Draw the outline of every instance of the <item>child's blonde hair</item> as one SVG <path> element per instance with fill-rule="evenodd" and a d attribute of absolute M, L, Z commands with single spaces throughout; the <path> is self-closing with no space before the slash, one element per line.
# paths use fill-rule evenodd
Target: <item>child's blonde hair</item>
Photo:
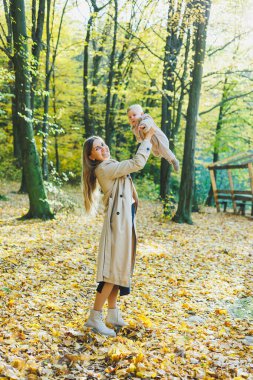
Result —
<path fill-rule="evenodd" d="M 134 109 L 142 113 L 143 113 L 143 109 L 142 109 L 141 105 L 137 104 L 132 104 L 134 105 L 130 105 L 127 110 L 127 114 L 129 111 L 135 110 Z"/>

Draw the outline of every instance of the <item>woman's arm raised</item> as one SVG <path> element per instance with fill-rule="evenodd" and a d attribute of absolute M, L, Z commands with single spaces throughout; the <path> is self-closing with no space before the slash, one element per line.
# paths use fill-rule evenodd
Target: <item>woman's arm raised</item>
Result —
<path fill-rule="evenodd" d="M 115 179 L 140 170 L 144 167 L 150 154 L 152 146 L 150 142 L 150 138 L 146 138 L 140 145 L 135 155 L 132 159 L 126 160 L 119 162 L 111 160 L 105 160 L 97 167 L 96 172 L 101 172 L 109 179 Z"/>

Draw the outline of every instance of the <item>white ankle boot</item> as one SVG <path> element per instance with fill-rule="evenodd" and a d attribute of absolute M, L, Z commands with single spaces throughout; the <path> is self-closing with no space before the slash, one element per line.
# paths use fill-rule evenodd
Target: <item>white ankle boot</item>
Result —
<path fill-rule="evenodd" d="M 106 319 L 106 323 L 113 325 L 116 327 L 122 327 L 128 325 L 124 321 L 119 310 L 120 309 L 114 308 L 116 309 L 108 309 L 108 313 Z"/>
<path fill-rule="evenodd" d="M 90 315 L 86 323 L 85 324 L 86 327 L 88 327 L 92 328 L 93 331 L 98 333 L 102 335 L 115 337 L 116 335 L 115 331 L 114 330 L 107 327 L 103 321 L 103 318 L 102 311 L 97 311 L 93 309 L 91 310 L 90 311 Z"/>

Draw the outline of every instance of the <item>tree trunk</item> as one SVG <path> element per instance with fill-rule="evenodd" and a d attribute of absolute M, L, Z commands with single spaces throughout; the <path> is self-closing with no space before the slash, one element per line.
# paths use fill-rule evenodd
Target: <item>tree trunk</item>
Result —
<path fill-rule="evenodd" d="M 20 194 L 26 194 L 27 192 L 26 180 L 24 167 L 22 167 L 22 176 L 20 188 L 18 192 Z"/>
<path fill-rule="evenodd" d="M 122 86 L 126 79 L 126 77 L 130 74 L 131 76 L 131 71 L 130 69 L 138 50 L 138 48 L 137 48 L 133 50 L 135 51 L 131 52 L 129 59 L 128 57 L 128 70 L 125 71 L 124 76 L 123 77 L 123 72 L 122 67 L 126 59 L 126 54 L 129 46 L 131 34 L 127 31 L 125 35 L 125 41 L 123 45 L 122 49 L 119 55 L 118 61 L 117 68 L 115 72 L 114 91 L 114 93 L 112 97 L 111 107 L 111 111 L 109 119 L 109 130 L 111 130 L 112 131 L 115 125 L 115 121 L 118 110 L 120 106 L 119 98 L 119 94 L 120 86 Z M 117 137 L 116 135 L 116 139 L 117 141 Z"/>
<path fill-rule="evenodd" d="M 194 182 L 194 173 L 195 169 L 194 162 L 197 118 L 198 112 L 202 77 L 206 43 L 206 34 L 208 21 L 210 12 L 211 0 L 206 1 L 201 1 L 197 3 L 201 5 L 201 10 L 204 17 L 204 21 L 200 19 L 197 24 L 196 28 L 194 46 L 194 63 L 192 75 L 192 81 L 190 86 L 189 99 L 187 111 L 185 137 L 183 163 L 181 181 L 179 195 L 179 201 L 178 208 L 173 220 L 179 223 L 185 223 L 192 224 L 191 214 L 192 210 L 192 198 Z"/>
<path fill-rule="evenodd" d="M 118 19 L 118 0 L 114 0 L 115 9 L 114 10 L 114 26 L 113 43 L 109 64 L 109 72 L 107 85 L 106 106 L 105 128 L 105 141 L 109 148 L 111 147 L 113 128 L 111 124 L 110 125 L 111 109 L 111 93 L 114 75 L 114 68 L 116 51 L 116 47 Z"/>
<path fill-rule="evenodd" d="M 228 78 L 226 75 L 225 78 L 222 95 L 221 105 L 219 111 L 218 121 L 216 126 L 215 137 L 214 147 L 213 154 L 213 163 L 218 161 L 219 160 L 219 156 L 220 134 L 222 128 L 224 113 L 225 104 L 224 101 L 226 99 L 227 95 L 227 84 Z M 212 206 L 213 202 L 213 192 L 212 185 L 210 185 L 210 186 L 207 199 L 205 204 L 208 206 Z M 216 171 L 214 171 L 215 178 L 216 180 Z"/>
<path fill-rule="evenodd" d="M 41 172 L 39 158 L 35 143 L 33 132 L 33 128 L 31 116 L 30 91 L 30 74 L 28 62 L 28 51 L 26 26 L 25 7 L 24 0 L 10 0 L 10 7 L 12 19 L 12 23 L 14 46 L 14 59 L 15 81 L 15 85 L 17 97 L 17 105 L 19 132 L 19 136 L 21 144 L 22 156 L 22 162 L 24 169 L 30 205 L 29 211 L 25 218 L 42 218 L 47 219 L 53 217 L 46 196 Z"/>
<path fill-rule="evenodd" d="M 11 98 L 12 119 L 13 139 L 13 154 L 16 159 L 15 164 L 17 168 L 22 169 L 22 178 L 21 187 L 18 193 L 26 193 L 25 179 L 24 172 L 22 166 L 22 158 L 20 142 L 18 134 L 18 128 L 17 109 L 16 104 L 18 96 L 15 92 L 15 85 L 11 84 L 10 87 L 10 93 L 15 94 Z M 6 36 L 6 45 L 10 57 L 13 53 L 12 32 L 12 26 L 9 5 L 6 0 L 3 0 L 4 10 L 5 14 L 5 18 L 8 32 Z M 13 60 L 9 57 L 8 66 L 9 70 L 11 73 L 14 69 L 13 64 Z"/>
<path fill-rule="evenodd" d="M 105 25 L 103 29 L 102 38 L 100 46 L 97 51 L 97 54 L 94 55 L 93 60 L 92 84 L 91 97 L 91 104 L 95 104 L 96 102 L 97 89 L 100 81 L 100 78 L 98 74 L 99 70 L 100 63 L 103 57 L 104 47 L 105 47 L 105 43 L 110 33 L 110 30 L 111 26 L 109 16 L 107 20 L 106 19 Z M 95 46 L 94 49 L 92 50 L 95 50 Z"/>
<path fill-rule="evenodd" d="M 42 48 L 42 39 L 44 23 L 45 13 L 45 0 L 39 0 L 39 6 L 37 18 L 37 24 L 36 21 L 36 0 L 33 0 L 32 13 L 32 38 L 33 42 L 32 46 L 33 64 L 32 76 L 31 91 L 31 109 L 34 114 L 34 108 L 35 92 L 37 84 L 38 76 L 38 67 L 40 55 Z"/>
<path fill-rule="evenodd" d="M 156 88 L 154 91 L 154 89 L 156 86 L 156 79 L 154 78 L 152 78 L 150 83 L 150 87 L 147 93 L 146 107 L 148 108 L 152 108 L 155 107 L 156 103 L 156 99 L 155 101 L 154 96 L 155 95 L 157 91 Z"/>
<path fill-rule="evenodd" d="M 187 32 L 186 43 L 184 61 L 184 66 L 183 73 L 181 79 L 181 86 L 179 99 L 177 108 L 175 121 L 173 131 L 173 135 L 172 142 L 174 142 L 174 140 L 179 130 L 181 121 L 183 104 L 185 95 L 186 93 L 186 87 L 187 75 L 188 71 L 190 50 L 191 40 L 191 32 L 189 28 Z"/>
<path fill-rule="evenodd" d="M 163 90 L 162 103 L 162 115 L 161 128 L 171 143 L 171 136 L 173 127 L 172 112 L 173 97 L 175 84 L 175 71 L 177 63 L 177 59 L 182 45 L 182 40 L 181 35 L 177 29 L 180 26 L 175 27 L 174 23 L 171 21 L 176 13 L 180 13 L 182 4 L 180 3 L 176 5 L 173 0 L 171 0 L 168 13 L 167 26 L 167 34 L 165 48 L 162 89 Z M 169 192 L 169 179 L 171 170 L 170 165 L 164 158 L 161 159 L 160 176 L 160 195 L 163 200 L 165 200 L 166 196 Z"/>
<path fill-rule="evenodd" d="M 94 126 L 90 119 L 89 97 L 88 88 L 88 77 L 89 55 L 89 50 L 90 38 L 91 30 L 93 22 L 93 15 L 91 15 L 88 21 L 86 34 L 84 50 L 84 54 L 83 75 L 83 82 L 84 104 L 84 126 L 85 128 L 84 137 L 87 138 L 90 136 L 95 134 L 94 130 Z"/>
<path fill-rule="evenodd" d="M 196 174 L 196 166 L 195 168 L 194 180 L 193 193 L 193 199 L 192 208 L 192 212 L 199 212 L 200 208 L 199 208 L 197 192 Z"/>
<path fill-rule="evenodd" d="M 47 146 L 49 130 L 49 125 L 48 121 L 49 115 L 49 111 L 50 83 L 51 75 L 54 69 L 60 38 L 63 20 L 68 0 L 65 1 L 62 12 L 58 31 L 57 40 L 54 48 L 52 57 L 51 66 L 50 65 L 50 50 L 51 36 L 52 32 L 50 30 L 50 18 L 51 0 L 47 0 L 47 10 L 46 33 L 47 39 L 46 62 L 46 66 L 45 73 L 46 77 L 45 84 L 44 109 L 43 121 L 43 125 L 42 132 L 43 130 L 42 141 L 42 167 L 43 177 L 47 180 L 49 175 L 48 164 L 48 153 Z M 55 0 L 52 5 L 54 6 L 53 11 L 55 13 Z M 54 13 L 52 18 L 54 20 Z M 53 28 L 53 21 L 52 23 L 52 30 Z"/>
<path fill-rule="evenodd" d="M 55 149 L 55 168 L 57 173 L 60 173 L 60 160 L 59 156 L 58 137 L 58 127 L 59 126 L 55 127 L 54 135 L 55 145 L 54 143 Z M 56 88 L 55 71 L 53 67 L 53 87 L 52 85 L 53 102 L 54 120 L 54 124 L 56 124 L 56 116 L 57 112 L 56 101 Z"/>
<path fill-rule="evenodd" d="M 46 38 L 47 42 L 46 55 L 45 80 L 45 86 L 44 105 L 44 109 L 42 129 L 42 171 L 44 180 L 48 180 L 49 171 L 48 170 L 48 156 L 47 145 L 49 129 L 48 126 L 49 101 L 50 81 L 50 73 L 51 75 L 50 66 L 50 43 L 51 39 L 50 26 L 50 18 L 51 4 L 51 0 L 47 0 L 47 9 L 46 32 Z"/>

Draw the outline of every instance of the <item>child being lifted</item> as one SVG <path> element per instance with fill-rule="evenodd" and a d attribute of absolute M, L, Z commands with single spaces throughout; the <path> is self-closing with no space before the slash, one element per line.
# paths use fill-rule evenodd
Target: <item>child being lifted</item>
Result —
<path fill-rule="evenodd" d="M 153 127 L 156 133 L 151 137 L 152 149 L 153 154 L 157 157 L 162 157 L 166 160 L 173 165 L 174 170 L 177 172 L 179 171 L 179 162 L 175 156 L 169 148 L 169 140 L 159 127 L 155 123 L 151 116 L 147 114 L 144 114 L 142 107 L 138 104 L 134 104 L 127 109 L 127 113 L 130 126 L 132 127 L 132 131 L 136 137 L 137 141 L 142 142 L 145 138 L 145 134 Z"/>

